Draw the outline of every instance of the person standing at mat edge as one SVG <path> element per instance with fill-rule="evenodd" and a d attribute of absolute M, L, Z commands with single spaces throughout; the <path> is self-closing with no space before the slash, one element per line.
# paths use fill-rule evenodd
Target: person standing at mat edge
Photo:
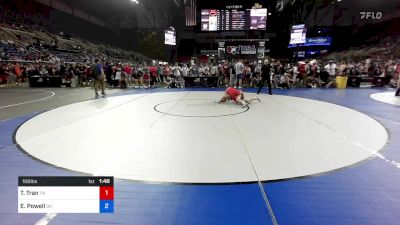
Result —
<path fill-rule="evenodd" d="M 400 96 L 400 75 L 397 82 L 397 90 L 395 94 L 395 96 Z"/>
<path fill-rule="evenodd" d="M 235 76 L 236 74 L 234 86 L 236 89 L 237 85 L 236 87 L 237 83 L 239 85 L 238 88 L 242 88 L 242 81 L 244 73 L 244 69 L 245 69 L 242 59 L 238 60 L 236 64 L 234 65 L 235 69 Z"/>
<path fill-rule="evenodd" d="M 99 59 L 97 59 L 95 60 L 95 64 L 92 68 L 92 73 L 94 77 L 94 84 L 95 94 L 95 98 L 97 98 L 99 97 L 98 90 L 98 86 L 101 85 L 102 95 L 104 98 L 106 94 L 104 90 L 105 88 L 105 76 L 103 66 Z"/>
<path fill-rule="evenodd" d="M 258 95 L 263 87 L 264 87 L 266 81 L 268 87 L 269 95 L 272 95 L 271 79 L 270 75 L 271 67 L 269 63 L 268 59 L 265 59 L 262 66 L 261 71 L 261 75 L 262 79 L 261 80 L 258 84 L 259 88 L 257 92 L 257 96 Z"/>

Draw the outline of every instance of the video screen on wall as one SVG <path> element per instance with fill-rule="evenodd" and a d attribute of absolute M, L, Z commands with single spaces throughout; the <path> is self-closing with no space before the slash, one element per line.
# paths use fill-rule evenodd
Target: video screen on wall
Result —
<path fill-rule="evenodd" d="M 165 44 L 168 45 L 176 45 L 176 33 L 174 29 L 167 29 L 169 30 L 165 30 Z"/>
<path fill-rule="evenodd" d="M 230 31 L 253 30 L 265 30 L 267 26 L 267 8 L 260 8 L 258 9 L 205 9 L 201 10 L 201 31 Z"/>
<path fill-rule="evenodd" d="M 251 9 L 250 12 L 250 29 L 253 30 L 263 30 L 266 28 L 267 10 L 266 8 L 262 8 L 260 9 Z"/>
<path fill-rule="evenodd" d="M 304 24 L 299 24 L 301 25 L 296 25 L 292 26 L 292 29 L 290 39 L 290 44 L 302 44 L 306 43 L 306 36 L 307 30 Z"/>

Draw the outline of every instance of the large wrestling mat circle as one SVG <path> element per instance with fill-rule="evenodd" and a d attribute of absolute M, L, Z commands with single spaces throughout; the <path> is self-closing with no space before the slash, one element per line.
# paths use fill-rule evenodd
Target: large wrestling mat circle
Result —
<path fill-rule="evenodd" d="M 319 174 L 352 165 L 370 157 L 383 148 L 387 141 L 388 135 L 384 127 L 369 116 L 351 109 L 329 103 L 294 97 L 261 95 L 261 102 L 252 103 L 249 108 L 243 108 L 232 103 L 216 104 L 213 101 L 221 97 L 222 92 L 168 92 L 164 93 L 140 94 L 106 98 L 82 102 L 55 109 L 36 116 L 22 125 L 16 133 L 16 141 L 22 149 L 37 159 L 59 167 L 95 175 L 109 175 L 125 179 L 156 182 L 209 183 L 253 182 L 259 179 L 264 181 L 298 177 Z M 255 96 L 247 94 L 248 98 Z"/>

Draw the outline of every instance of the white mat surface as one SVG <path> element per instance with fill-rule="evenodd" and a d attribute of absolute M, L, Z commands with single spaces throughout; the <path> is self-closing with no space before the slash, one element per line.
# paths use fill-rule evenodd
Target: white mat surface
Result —
<path fill-rule="evenodd" d="M 96 175 L 112 175 L 118 178 L 147 181 L 195 183 L 217 183 L 257 181 L 255 171 L 262 180 L 275 180 L 317 174 L 348 166 L 366 159 L 383 148 L 387 141 L 388 136 L 385 129 L 375 120 L 359 112 L 337 105 L 295 97 L 261 95 L 262 102 L 251 104 L 248 112 L 233 103 L 219 105 L 212 102 L 221 96 L 221 92 L 174 92 L 134 95 L 108 98 L 82 102 L 55 109 L 37 116 L 21 126 L 17 132 L 16 139 L 22 148 L 34 157 L 57 166 Z M 176 115 L 167 115 L 153 110 L 156 105 L 158 110 Z"/>
<path fill-rule="evenodd" d="M 371 98 L 378 101 L 394 105 L 400 106 L 400 98 L 399 96 L 395 96 L 395 92 L 384 92 L 382 93 L 377 93 L 370 95 Z"/>

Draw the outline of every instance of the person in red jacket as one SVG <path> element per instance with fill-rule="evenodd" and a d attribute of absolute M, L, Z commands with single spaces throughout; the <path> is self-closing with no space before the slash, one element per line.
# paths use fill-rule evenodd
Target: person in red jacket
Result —
<path fill-rule="evenodd" d="M 225 92 L 224 95 L 217 103 L 223 103 L 227 101 L 232 100 L 243 107 L 245 107 L 250 103 L 255 100 L 259 101 L 261 100 L 257 97 L 253 98 L 255 99 L 246 100 L 243 92 L 232 87 L 228 87 Z"/>
<path fill-rule="evenodd" d="M 152 87 L 156 87 L 155 86 L 157 82 L 157 68 L 153 63 L 153 65 L 149 67 L 150 78 L 151 80 L 150 84 Z"/>
<path fill-rule="evenodd" d="M 164 80 L 165 82 L 168 78 L 169 80 L 169 76 L 171 75 L 171 68 L 168 63 L 166 63 L 163 68 L 163 72 Z"/>

